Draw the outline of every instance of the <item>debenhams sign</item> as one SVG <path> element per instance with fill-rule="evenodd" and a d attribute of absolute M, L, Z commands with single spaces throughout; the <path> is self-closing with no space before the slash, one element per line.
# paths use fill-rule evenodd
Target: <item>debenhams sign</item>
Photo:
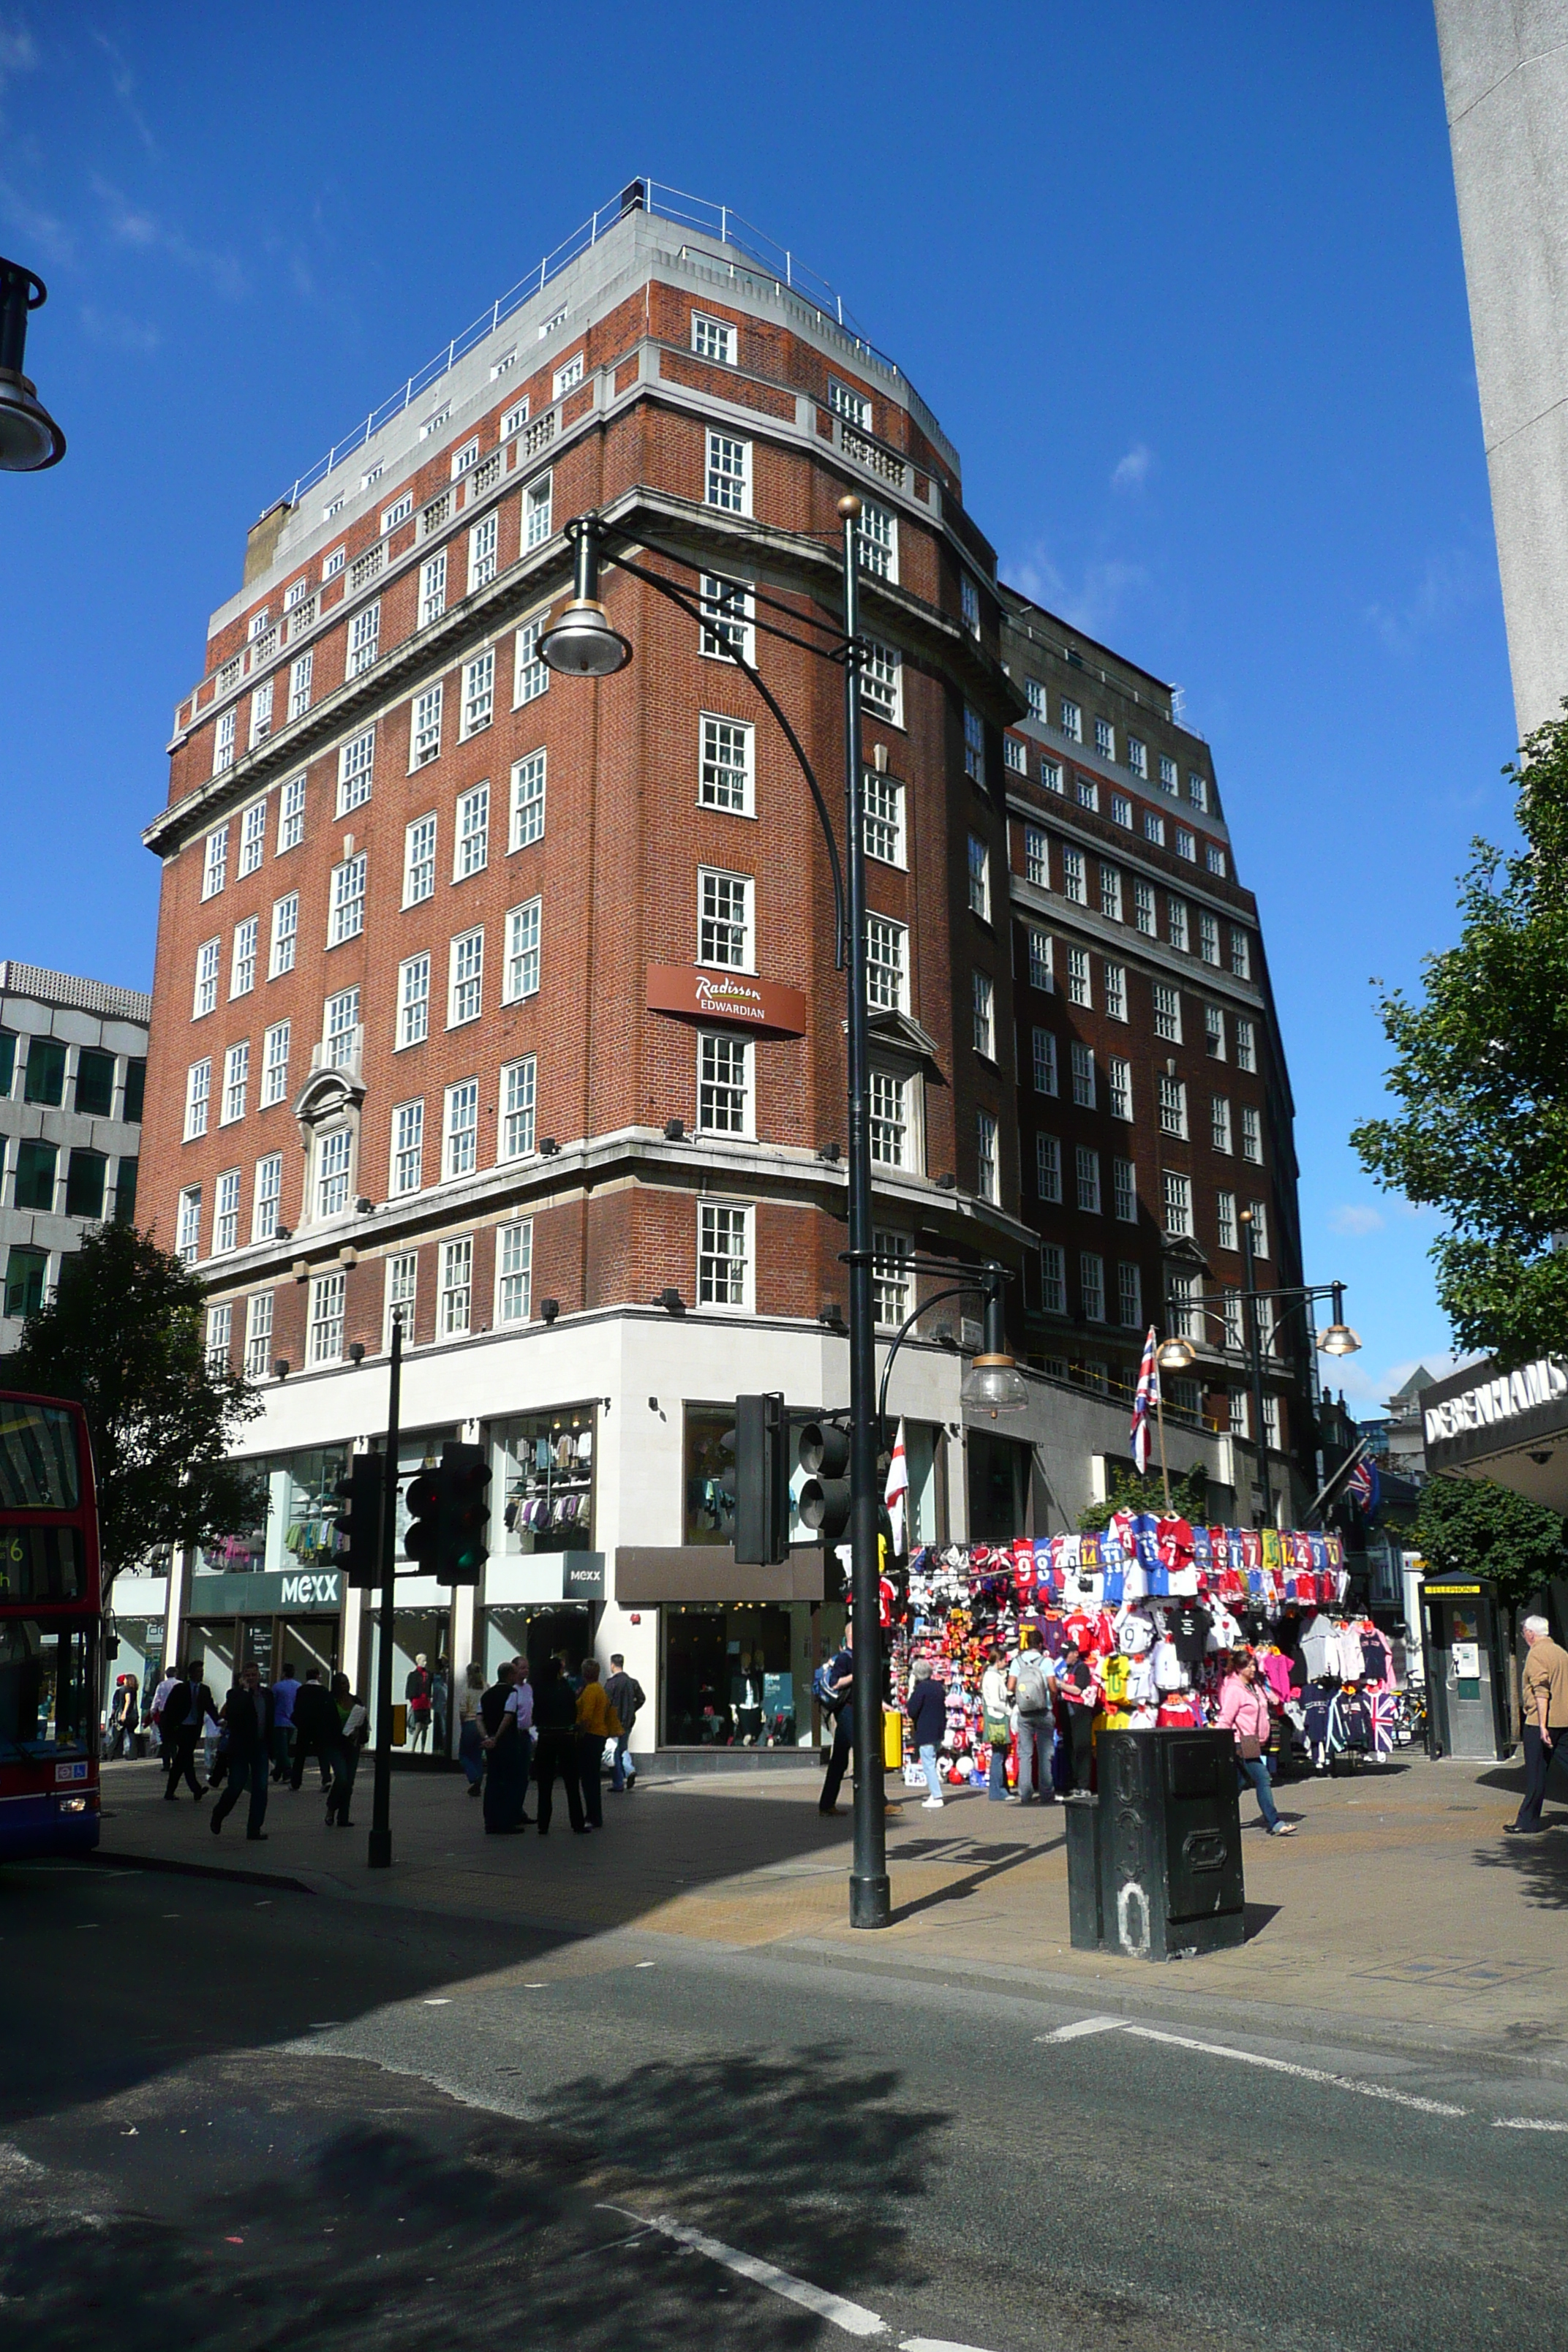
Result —
<path fill-rule="evenodd" d="M 1494 1426 L 1568 1395 L 1568 1365 L 1556 1359 L 1541 1359 L 1530 1365 L 1480 1382 L 1425 1410 L 1426 1442 L 1430 1444 L 1455 1438 L 1467 1431 Z"/>

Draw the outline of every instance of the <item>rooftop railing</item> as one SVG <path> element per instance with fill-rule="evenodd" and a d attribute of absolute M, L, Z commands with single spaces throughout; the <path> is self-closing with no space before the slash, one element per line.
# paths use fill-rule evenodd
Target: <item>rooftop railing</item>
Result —
<path fill-rule="evenodd" d="M 601 207 L 468 327 L 293 483 L 285 501 L 293 506 L 449 373 L 453 367 L 630 213 L 644 211 L 750 256 L 765 274 L 844 333 L 883 370 L 905 383 L 896 364 L 867 340 L 835 289 L 789 248 L 780 246 L 727 205 L 713 204 L 645 178 L 632 181 L 610 205 Z"/>

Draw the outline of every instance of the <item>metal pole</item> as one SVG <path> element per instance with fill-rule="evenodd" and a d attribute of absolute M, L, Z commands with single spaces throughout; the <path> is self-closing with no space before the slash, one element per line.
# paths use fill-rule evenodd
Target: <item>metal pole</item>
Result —
<path fill-rule="evenodd" d="M 843 525 L 845 657 L 845 759 L 847 874 L 848 1305 L 850 1374 L 851 1592 L 855 1634 L 853 1688 L 855 1759 L 850 1916 L 854 1927 L 877 1928 L 889 1923 L 890 1894 L 886 1864 L 884 1773 L 882 1756 L 882 1685 L 878 1529 L 875 1334 L 872 1295 L 872 1223 L 868 1083 L 865 855 L 860 803 L 860 709 L 857 530 L 862 504 L 851 492 L 838 502 Z"/>
<path fill-rule="evenodd" d="M 1239 1217 L 1243 1236 L 1244 1272 L 1251 1370 L 1251 1385 L 1258 1471 L 1262 1500 L 1262 1526 L 1273 1525 L 1273 1509 L 1264 1412 L 1260 1329 L 1260 1303 L 1256 1292 L 1253 1222 L 1251 1210 L 1242 1210 Z"/>
<path fill-rule="evenodd" d="M 1172 1500 L 1166 1453 L 1163 1402 L 1163 1381 L 1156 1355 L 1154 1387 L 1162 1476 L 1166 1517 L 1172 1516 Z"/>
<path fill-rule="evenodd" d="M 395 1312 L 391 1338 L 388 1418 L 381 1524 L 382 1593 L 380 1643 L 377 1663 L 377 1727 L 372 1828 L 369 1834 L 367 1863 L 370 1868 L 390 1867 L 392 1857 L 390 1822 L 391 1752 L 396 1501 L 398 1475 L 402 1317 Z"/>

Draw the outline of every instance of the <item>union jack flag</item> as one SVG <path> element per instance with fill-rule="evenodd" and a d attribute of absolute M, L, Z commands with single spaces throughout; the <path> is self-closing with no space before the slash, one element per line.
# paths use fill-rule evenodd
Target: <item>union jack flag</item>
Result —
<path fill-rule="evenodd" d="M 1380 1481 L 1375 1464 L 1364 1454 L 1352 1470 L 1347 1482 L 1349 1493 L 1368 1517 L 1375 1511 L 1380 1498 Z"/>
<path fill-rule="evenodd" d="M 1130 1434 L 1131 1454 L 1140 1475 L 1147 1475 L 1150 1460 L 1151 1440 L 1149 1424 L 1151 1412 L 1157 1403 L 1159 1395 L 1155 1330 L 1152 1326 L 1147 1334 L 1133 1405 Z"/>

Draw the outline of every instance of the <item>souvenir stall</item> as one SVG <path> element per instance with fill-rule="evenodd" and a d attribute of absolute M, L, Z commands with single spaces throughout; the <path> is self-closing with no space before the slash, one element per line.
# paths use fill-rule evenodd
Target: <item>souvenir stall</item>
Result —
<path fill-rule="evenodd" d="M 1300 1750 L 1319 1771 L 1387 1755 L 1405 1733 L 1394 1686 L 1391 1647 L 1368 1620 L 1342 1612 L 1348 1582 L 1341 1538 L 1319 1533 L 1193 1527 L 1184 1520 L 1121 1513 L 1103 1532 L 917 1550 L 889 1632 L 893 1697 L 902 1706 L 914 1664 L 924 1662 L 947 1689 L 947 1735 L 940 1767 L 952 1785 L 984 1781 L 991 1763 L 980 1685 L 988 1665 L 1011 1660 L 1032 1627 L 1058 1690 L 1058 1726 L 1069 1703 L 1090 1709 L 1094 1728 L 1192 1727 L 1213 1724 L 1230 1651 L 1248 1643 L 1280 1711 L 1282 1761 Z M 1058 1788 L 1072 1785 L 1061 1739 L 1052 1771 Z M 921 1780 L 906 1730 L 906 1780 Z M 1008 1756 L 1009 1786 L 1016 1779 L 1016 1757 Z"/>

